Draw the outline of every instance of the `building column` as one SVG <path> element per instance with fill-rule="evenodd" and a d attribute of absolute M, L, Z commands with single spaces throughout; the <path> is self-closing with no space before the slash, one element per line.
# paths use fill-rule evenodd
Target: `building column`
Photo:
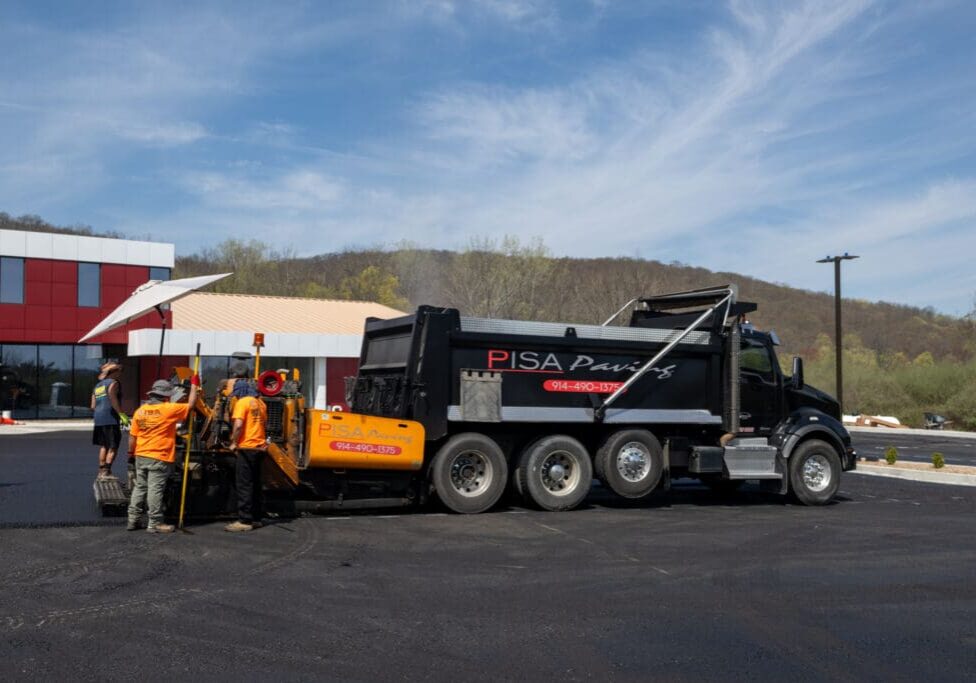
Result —
<path fill-rule="evenodd" d="M 313 380 L 315 384 L 314 391 L 314 409 L 323 410 L 327 408 L 327 396 L 326 392 L 327 382 L 327 359 L 324 357 L 318 357 L 314 359 L 314 365 Z"/>

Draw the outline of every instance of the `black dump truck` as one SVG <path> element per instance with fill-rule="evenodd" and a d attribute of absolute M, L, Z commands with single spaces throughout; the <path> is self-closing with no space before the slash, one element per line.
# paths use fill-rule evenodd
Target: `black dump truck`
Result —
<path fill-rule="evenodd" d="M 809 505 L 826 504 L 836 493 L 842 471 L 855 469 L 856 455 L 835 398 L 804 384 L 802 360 L 794 357 L 791 376 L 783 376 L 774 348 L 779 343 L 774 332 L 760 332 L 744 321 L 757 305 L 737 300 L 737 288 L 732 285 L 644 298 L 630 302 L 602 326 L 465 317 L 456 309 L 421 306 L 414 314 L 390 320 L 369 319 L 366 324 L 358 374 L 347 381 L 347 397 L 352 413 L 421 423 L 426 441 L 422 467 L 410 475 L 423 482 L 452 510 L 468 514 L 488 510 L 510 486 L 530 504 L 546 510 L 569 510 L 583 502 L 595 477 L 619 496 L 638 499 L 670 486 L 674 478 L 693 477 L 716 489 L 731 491 L 748 479 Z M 627 310 L 632 311 L 628 327 L 609 324 Z"/>

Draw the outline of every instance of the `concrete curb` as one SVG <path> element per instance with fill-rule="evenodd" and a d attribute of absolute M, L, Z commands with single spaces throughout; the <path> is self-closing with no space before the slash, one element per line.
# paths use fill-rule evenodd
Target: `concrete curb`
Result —
<path fill-rule="evenodd" d="M 4 425 L 0 426 L 0 436 L 9 435 L 21 435 L 62 431 L 91 431 L 93 428 L 93 420 L 62 420 L 38 421 L 34 420 L 24 424 L 10 425 Z"/>
<path fill-rule="evenodd" d="M 955 438 L 970 439 L 976 439 L 976 432 L 969 432 L 946 430 L 931 430 L 910 428 L 904 429 L 896 429 L 881 427 L 869 427 L 845 426 L 850 433 L 859 433 L 876 435 L 905 436 L 919 435 L 922 436 Z"/>
<path fill-rule="evenodd" d="M 857 469 L 849 473 L 892 478 L 930 483 L 964 486 L 976 486 L 976 474 L 964 474 L 906 469 L 901 469 L 885 466 L 874 466 L 858 463 Z"/>

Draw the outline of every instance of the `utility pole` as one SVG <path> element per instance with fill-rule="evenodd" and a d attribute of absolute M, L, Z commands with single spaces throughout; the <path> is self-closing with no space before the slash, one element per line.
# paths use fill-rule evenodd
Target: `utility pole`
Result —
<path fill-rule="evenodd" d="M 843 415 L 843 380 L 842 357 L 842 325 L 841 302 L 841 261 L 859 258 L 859 256 L 849 254 L 845 252 L 842 256 L 828 256 L 817 261 L 817 263 L 834 263 L 835 316 L 835 357 L 836 379 L 836 397 L 840 405 L 841 412 Z"/>

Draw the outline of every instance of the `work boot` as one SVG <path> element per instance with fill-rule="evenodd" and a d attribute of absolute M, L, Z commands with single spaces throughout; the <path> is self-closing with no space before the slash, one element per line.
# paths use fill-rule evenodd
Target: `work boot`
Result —
<path fill-rule="evenodd" d="M 134 522 L 130 520 L 127 524 L 126 529 L 128 531 L 133 531 L 138 530 L 142 527 L 138 521 Z"/>
<path fill-rule="evenodd" d="M 147 527 L 147 533 L 171 533 L 175 530 L 175 526 L 170 524 L 161 523 L 154 526 Z"/>
<path fill-rule="evenodd" d="M 235 521 L 225 526 L 225 531 L 232 532 L 245 532 L 253 530 L 255 528 L 253 524 L 241 522 L 242 521 Z"/>

